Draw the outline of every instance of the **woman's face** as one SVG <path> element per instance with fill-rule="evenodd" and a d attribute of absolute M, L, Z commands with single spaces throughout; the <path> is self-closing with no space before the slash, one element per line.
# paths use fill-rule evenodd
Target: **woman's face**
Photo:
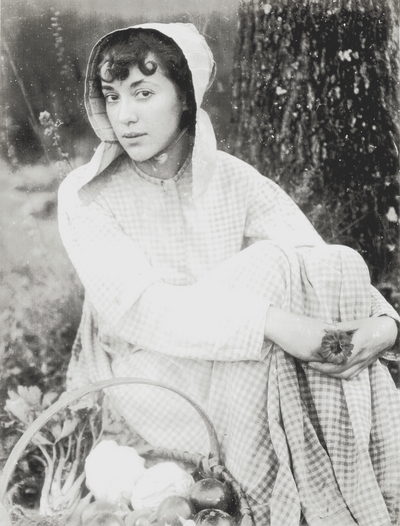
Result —
<path fill-rule="evenodd" d="M 137 162 L 147 161 L 169 146 L 180 132 L 179 125 L 182 113 L 186 106 L 176 86 L 163 72 L 159 65 L 154 74 L 146 76 L 136 67 L 131 68 L 128 76 L 124 81 L 115 80 L 111 82 L 102 81 L 102 91 L 106 101 L 106 112 L 115 133 L 120 143 L 131 159 Z M 153 56 L 149 55 L 148 60 L 157 61 Z"/>

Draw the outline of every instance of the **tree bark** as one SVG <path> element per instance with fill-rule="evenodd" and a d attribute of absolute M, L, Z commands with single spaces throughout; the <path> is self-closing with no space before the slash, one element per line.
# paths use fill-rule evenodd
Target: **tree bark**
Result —
<path fill-rule="evenodd" d="M 379 282 L 393 270 L 398 253 L 398 220 L 399 188 L 397 179 L 399 131 L 397 118 L 399 110 L 398 93 L 398 9 L 394 3 L 385 0 L 247 0 L 241 2 L 233 79 L 232 130 L 229 141 L 234 154 L 244 159 L 285 188 L 306 213 L 327 241 L 348 244 L 359 250 L 369 263 L 374 281 Z"/>

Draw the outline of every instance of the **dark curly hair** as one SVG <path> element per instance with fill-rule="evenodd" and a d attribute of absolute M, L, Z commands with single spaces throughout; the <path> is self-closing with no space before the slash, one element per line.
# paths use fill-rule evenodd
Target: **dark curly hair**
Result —
<path fill-rule="evenodd" d="M 170 38 L 155 30 L 137 28 L 139 29 L 128 29 L 111 34 L 105 41 L 97 59 L 97 79 L 100 88 L 101 81 L 112 82 L 116 80 L 123 81 L 129 76 L 129 70 L 133 67 L 138 67 L 143 74 L 149 76 L 155 73 L 159 65 L 163 72 L 177 87 L 182 97 L 186 97 L 187 110 L 182 113 L 181 128 L 188 126 L 193 127 L 195 122 L 196 108 L 192 78 L 186 59 L 177 44 Z M 156 61 L 148 60 L 149 53 L 154 55 Z"/>

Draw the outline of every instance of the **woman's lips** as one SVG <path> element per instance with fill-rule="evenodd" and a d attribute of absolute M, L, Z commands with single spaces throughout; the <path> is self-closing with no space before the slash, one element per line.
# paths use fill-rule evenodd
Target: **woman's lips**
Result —
<path fill-rule="evenodd" d="M 145 133 L 136 133 L 133 132 L 129 133 L 123 134 L 123 137 L 127 139 L 135 139 L 137 138 L 145 135 Z"/>

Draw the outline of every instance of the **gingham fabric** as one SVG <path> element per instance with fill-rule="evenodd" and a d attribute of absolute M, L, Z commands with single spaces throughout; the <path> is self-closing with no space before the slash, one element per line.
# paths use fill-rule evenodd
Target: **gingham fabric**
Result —
<path fill-rule="evenodd" d="M 298 526 L 302 512 L 310 526 L 340 525 L 383 526 L 400 523 L 400 398 L 385 367 L 377 361 L 353 381 L 339 381 L 309 369 L 263 339 L 265 315 L 270 304 L 329 321 L 348 320 L 385 314 L 396 317 L 396 313 L 369 284 L 369 275 L 361 257 L 346 247 L 326 246 L 290 198 L 272 182 L 243 162 L 225 153 L 208 152 L 214 160 L 215 171 L 206 174 L 194 193 L 195 177 L 202 177 L 195 160 L 189 159 L 174 179 L 163 181 L 143 173 L 114 145 L 102 145 L 91 163 L 72 173 L 59 188 L 59 216 L 61 237 L 84 285 L 87 296 L 68 374 L 68 389 L 100 379 L 125 376 L 152 378 L 180 389 L 197 401 L 209 414 L 217 430 L 225 464 L 248 494 L 257 526 Z M 207 450 L 207 435 L 199 418 L 187 403 L 173 394 L 154 387 L 125 386 L 108 390 L 116 409 L 136 431 L 152 444 L 203 453 Z M 200 152 L 203 142 L 200 127 L 196 140 Z"/>

